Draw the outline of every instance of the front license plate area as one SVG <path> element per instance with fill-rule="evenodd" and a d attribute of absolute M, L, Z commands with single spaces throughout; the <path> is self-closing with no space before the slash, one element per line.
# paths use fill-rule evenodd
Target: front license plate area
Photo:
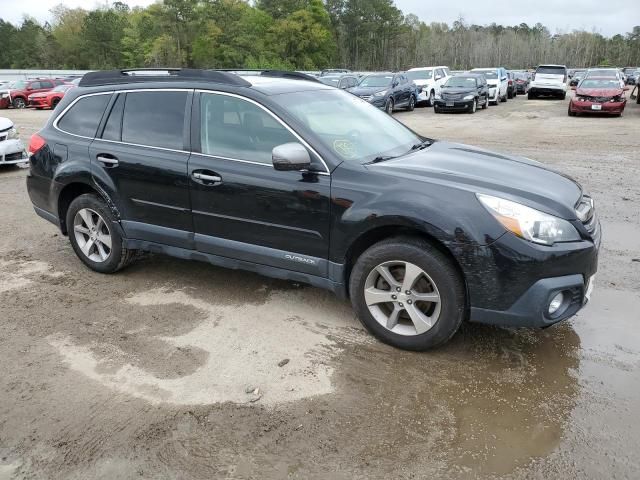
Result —
<path fill-rule="evenodd" d="M 598 111 L 602 110 L 602 105 L 596 104 L 595 104 L 591 106 L 591 109 L 594 110 Z"/>
<path fill-rule="evenodd" d="M 452 107 L 454 106 L 454 102 L 446 102 L 446 106 L 448 107 Z"/>

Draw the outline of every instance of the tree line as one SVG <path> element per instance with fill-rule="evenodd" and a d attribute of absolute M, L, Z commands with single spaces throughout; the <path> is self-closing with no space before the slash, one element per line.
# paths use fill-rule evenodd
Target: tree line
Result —
<path fill-rule="evenodd" d="M 465 69 L 477 66 L 503 66 L 509 68 L 529 68 L 541 63 L 556 63 L 578 66 L 605 65 L 640 66 L 640 26 L 634 27 L 632 32 L 606 37 L 596 32 L 578 31 L 555 34 L 539 23 L 533 26 L 473 25 L 460 18 L 451 25 L 435 22 L 429 24 L 412 14 L 405 14 L 390 0 L 256 0 L 250 3 L 245 0 L 165 0 L 143 8 L 130 8 L 120 1 L 92 10 L 59 5 L 52 10 L 52 21 L 42 24 L 27 15 L 18 26 L 0 19 L 0 68 L 79 69 L 139 68 L 157 66 L 207 68 L 267 68 L 313 70 L 328 67 L 344 67 L 356 70 L 401 70 L 416 66 L 447 65 L 454 69 Z"/>

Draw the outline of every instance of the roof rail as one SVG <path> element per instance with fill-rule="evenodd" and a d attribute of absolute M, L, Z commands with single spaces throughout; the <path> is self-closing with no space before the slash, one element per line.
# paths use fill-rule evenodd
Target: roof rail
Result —
<path fill-rule="evenodd" d="M 311 75 L 295 71 L 275 70 L 266 69 L 268 70 L 256 69 L 219 69 L 215 71 L 234 73 L 240 76 L 244 75 L 251 75 L 277 78 L 281 78 L 297 80 L 304 80 L 321 83 L 317 78 Z"/>
<path fill-rule="evenodd" d="M 84 75 L 79 83 L 79 87 L 149 82 L 184 81 L 198 81 L 219 83 L 238 86 L 250 86 L 251 84 L 244 79 L 237 75 L 223 71 L 180 68 L 144 68 L 142 69 L 127 69 L 89 72 Z"/>

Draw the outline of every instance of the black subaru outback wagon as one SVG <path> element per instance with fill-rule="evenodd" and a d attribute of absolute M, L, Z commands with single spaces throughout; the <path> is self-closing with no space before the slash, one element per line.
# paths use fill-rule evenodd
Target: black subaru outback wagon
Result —
<path fill-rule="evenodd" d="M 78 257 L 95 272 L 112 273 L 127 265 L 136 251 L 147 250 L 315 285 L 349 298 L 365 327 L 384 342 L 406 349 L 424 350 L 448 341 L 464 320 L 511 326 L 545 327 L 573 316 L 587 301 L 596 271 L 600 232 L 592 200 L 575 181 L 527 158 L 507 156 L 468 146 L 424 138 L 356 96 L 316 82 L 265 74 L 247 78 L 221 71 L 167 70 L 157 73 L 120 71 L 90 73 L 64 98 L 44 128 L 32 137 L 27 185 L 36 213 L 57 225 L 68 237 Z"/>

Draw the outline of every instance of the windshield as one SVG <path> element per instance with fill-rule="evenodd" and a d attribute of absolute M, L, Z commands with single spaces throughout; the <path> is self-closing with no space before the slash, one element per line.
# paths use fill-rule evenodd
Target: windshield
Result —
<path fill-rule="evenodd" d="M 615 70 L 605 69 L 595 69 L 593 70 L 589 70 L 588 73 L 589 76 L 610 77 L 617 77 L 617 73 Z"/>
<path fill-rule="evenodd" d="M 319 80 L 323 83 L 327 85 L 334 86 L 338 86 L 340 79 L 340 77 L 321 77 Z"/>
<path fill-rule="evenodd" d="M 345 161 L 367 163 L 379 157 L 398 156 L 409 152 L 413 146 L 423 141 L 418 136 L 387 114 L 355 96 L 341 90 L 313 90 L 273 96 L 274 100 L 294 117 L 309 128 L 323 145 Z"/>
<path fill-rule="evenodd" d="M 457 76 L 455 77 L 451 77 L 442 87 L 464 87 L 473 88 L 477 87 L 477 79 L 474 77 Z"/>
<path fill-rule="evenodd" d="M 587 88 L 610 89 L 620 89 L 620 82 L 616 80 L 600 79 L 591 79 L 587 78 L 580 83 L 580 88 Z"/>
<path fill-rule="evenodd" d="M 431 70 L 418 70 L 414 71 L 407 71 L 405 75 L 411 80 L 430 80 L 433 76 L 433 71 Z"/>
<path fill-rule="evenodd" d="M 359 87 L 385 87 L 390 85 L 392 81 L 393 75 L 370 75 L 361 80 Z"/>
<path fill-rule="evenodd" d="M 486 79 L 497 79 L 498 77 L 497 72 L 494 70 L 473 70 L 484 75 Z"/>
<path fill-rule="evenodd" d="M 536 69 L 536 74 L 544 74 L 561 75 L 565 76 L 566 70 L 564 67 L 550 66 L 541 66 Z"/>

